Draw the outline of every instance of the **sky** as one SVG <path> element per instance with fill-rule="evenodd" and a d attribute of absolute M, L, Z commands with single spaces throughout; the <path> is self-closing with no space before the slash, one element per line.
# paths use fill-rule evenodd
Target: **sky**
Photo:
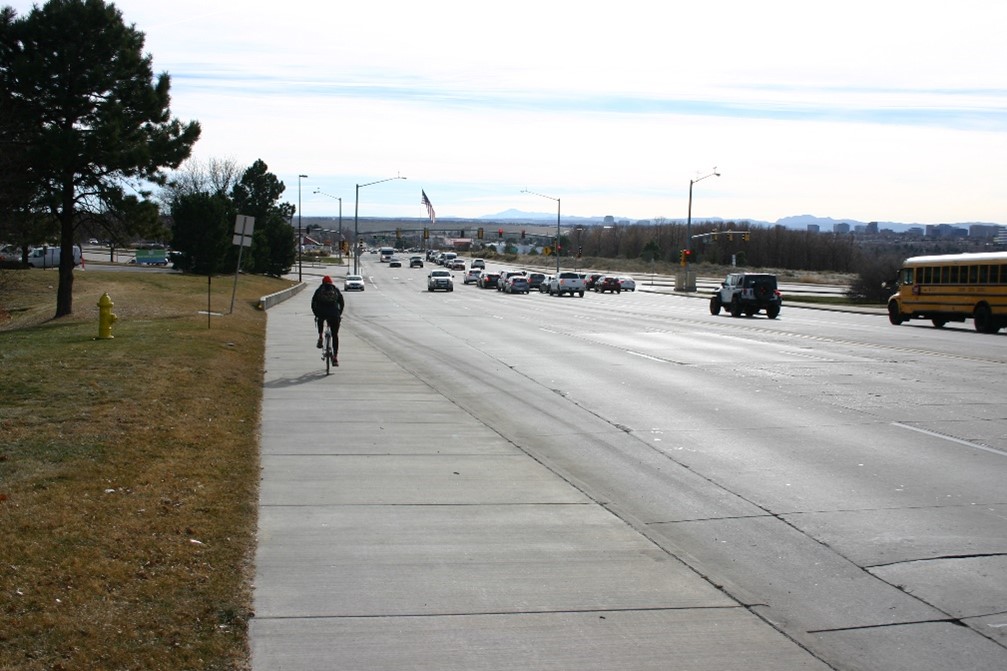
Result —
<path fill-rule="evenodd" d="M 425 217 L 421 189 L 442 217 L 478 217 L 508 210 L 628 219 L 686 219 L 692 189 L 692 218 L 767 221 L 804 214 L 850 220 L 925 224 L 979 222 L 1007 224 L 1007 5 L 996 0 L 844 0 L 725 0 L 691 3 L 626 0 L 616 3 L 576 3 L 571 0 L 320 2 L 313 0 L 121 0 L 115 3 L 126 21 L 144 33 L 155 71 L 171 74 L 173 117 L 201 122 L 202 135 L 193 152 L 194 160 L 229 159 L 244 167 L 261 158 L 286 186 L 284 200 L 300 205 L 304 216 L 358 215 Z M 33 2 L 0 0 L 25 14 Z"/>

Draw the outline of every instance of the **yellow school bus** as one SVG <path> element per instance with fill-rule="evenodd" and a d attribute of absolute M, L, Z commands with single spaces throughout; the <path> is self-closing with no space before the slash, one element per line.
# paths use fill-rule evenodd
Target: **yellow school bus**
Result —
<path fill-rule="evenodd" d="M 898 276 L 898 291 L 889 298 L 888 309 L 890 322 L 896 326 L 911 319 L 930 319 L 935 327 L 942 327 L 949 322 L 963 322 L 968 318 L 973 319 L 975 331 L 982 333 L 995 333 L 1007 325 L 1007 252 L 968 253 L 911 257 L 904 262 Z"/>

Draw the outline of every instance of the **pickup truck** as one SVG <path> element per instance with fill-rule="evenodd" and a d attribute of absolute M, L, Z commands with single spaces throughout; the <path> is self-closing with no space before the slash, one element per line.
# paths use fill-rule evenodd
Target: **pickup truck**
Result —
<path fill-rule="evenodd" d="M 585 293 L 585 281 L 578 273 L 572 272 L 560 272 L 549 281 L 548 289 L 548 293 L 553 296 L 562 296 L 565 292 L 572 296 L 576 293 L 582 298 Z"/>

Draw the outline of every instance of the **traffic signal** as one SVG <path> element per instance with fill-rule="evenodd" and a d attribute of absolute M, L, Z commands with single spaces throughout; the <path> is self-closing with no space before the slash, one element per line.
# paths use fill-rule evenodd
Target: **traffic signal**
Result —
<path fill-rule="evenodd" d="M 750 235 L 749 231 L 745 231 L 742 233 L 742 237 L 743 241 L 749 241 L 750 237 Z"/>
<path fill-rule="evenodd" d="M 733 241 L 733 231 L 728 231 L 727 235 L 729 243 Z"/>
<path fill-rule="evenodd" d="M 396 239 L 402 238 L 401 237 L 401 228 L 397 228 L 396 231 Z"/>
<path fill-rule="evenodd" d="M 680 264 L 685 267 L 691 259 L 692 254 L 691 250 L 686 250 L 684 249 L 680 251 Z"/>
<path fill-rule="evenodd" d="M 478 239 L 480 239 L 480 240 L 484 238 L 484 228 L 480 227 L 477 232 Z"/>
<path fill-rule="evenodd" d="M 466 233 L 465 229 L 461 229 L 460 232 L 459 236 L 460 238 L 464 238 L 466 237 L 465 233 Z"/>
<path fill-rule="evenodd" d="M 429 239 L 429 228 L 424 227 L 423 232 L 423 239 L 425 240 Z"/>
<path fill-rule="evenodd" d="M 503 237 L 503 230 L 502 228 L 498 228 L 498 237 L 501 238 Z"/>
<path fill-rule="evenodd" d="M 522 229 L 520 233 L 520 237 L 523 241 L 525 238 L 525 233 L 526 235 L 525 229 Z"/>

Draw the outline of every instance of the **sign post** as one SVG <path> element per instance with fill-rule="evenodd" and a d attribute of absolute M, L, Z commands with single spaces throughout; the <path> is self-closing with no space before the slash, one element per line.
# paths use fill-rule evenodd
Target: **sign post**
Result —
<path fill-rule="evenodd" d="M 232 296 L 229 313 L 233 313 L 238 277 L 240 271 L 242 259 L 242 254 L 244 247 L 250 247 L 252 243 L 252 237 L 255 221 L 254 217 L 239 214 L 236 218 L 233 240 L 233 244 L 239 246 L 239 253 L 232 292 Z"/>

